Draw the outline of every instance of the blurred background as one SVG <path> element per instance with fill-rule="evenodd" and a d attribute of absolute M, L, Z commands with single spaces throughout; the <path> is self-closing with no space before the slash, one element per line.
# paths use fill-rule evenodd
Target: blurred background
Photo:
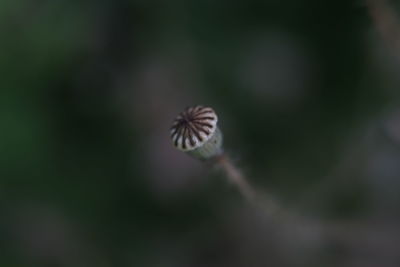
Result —
<path fill-rule="evenodd" d="M 235 267 L 282 266 L 400 266 L 400 41 L 396 18 L 400 13 L 399 2 L 348 0 L 332 1 L 306 0 L 162 1 L 116 0 L 94 1 L 1 0 L 0 5 L 0 164 L 0 267 L 63 266 Z M 169 127 L 175 116 L 187 106 L 198 104 L 212 106 L 218 114 L 227 152 L 256 188 L 307 219 L 277 222 L 257 207 L 248 204 L 218 170 L 207 164 L 203 164 L 174 149 L 169 138 Z"/>

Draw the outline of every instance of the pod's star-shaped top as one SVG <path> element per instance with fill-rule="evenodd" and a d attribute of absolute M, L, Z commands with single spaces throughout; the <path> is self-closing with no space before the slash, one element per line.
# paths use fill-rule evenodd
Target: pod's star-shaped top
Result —
<path fill-rule="evenodd" d="M 176 117 L 172 125 L 170 132 L 171 136 L 174 146 L 183 151 L 188 151 L 193 150 L 200 147 L 210 139 L 216 131 L 218 118 L 213 109 L 209 107 L 199 106 L 195 106 L 193 107 L 188 107 Z"/>

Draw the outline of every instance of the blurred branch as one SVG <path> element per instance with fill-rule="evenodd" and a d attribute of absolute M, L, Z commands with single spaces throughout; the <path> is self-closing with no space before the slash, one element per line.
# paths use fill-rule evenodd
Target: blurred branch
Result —
<path fill-rule="evenodd" d="M 388 2 L 387 0 L 366 0 L 366 2 L 370 15 L 377 30 L 383 39 L 383 40 L 390 49 L 392 49 L 397 58 L 400 60 L 400 22 L 395 12 Z"/>

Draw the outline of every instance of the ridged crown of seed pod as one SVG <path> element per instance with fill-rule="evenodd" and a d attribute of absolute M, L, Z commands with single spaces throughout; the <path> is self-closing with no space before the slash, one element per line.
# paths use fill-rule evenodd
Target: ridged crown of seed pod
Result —
<path fill-rule="evenodd" d="M 200 147 L 210 139 L 216 131 L 218 118 L 216 114 L 213 109 L 209 107 L 199 106 L 192 107 L 188 107 L 176 117 L 172 125 L 170 133 L 174 146 L 183 151 L 190 151 Z"/>

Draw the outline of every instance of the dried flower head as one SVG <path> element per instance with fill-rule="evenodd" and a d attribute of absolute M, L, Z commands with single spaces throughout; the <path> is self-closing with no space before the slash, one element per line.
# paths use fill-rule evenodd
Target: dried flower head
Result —
<path fill-rule="evenodd" d="M 175 147 L 185 152 L 189 152 L 190 154 L 199 158 L 205 159 L 221 153 L 222 136 L 217 126 L 218 118 L 213 109 L 209 107 L 197 106 L 189 107 L 179 114 L 174 121 L 170 130 L 171 138 Z"/>

